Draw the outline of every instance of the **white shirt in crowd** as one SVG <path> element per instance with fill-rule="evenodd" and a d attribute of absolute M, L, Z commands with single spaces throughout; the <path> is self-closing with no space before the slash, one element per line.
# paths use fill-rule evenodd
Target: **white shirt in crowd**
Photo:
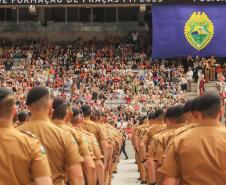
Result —
<path fill-rule="evenodd" d="M 132 33 L 133 41 L 137 41 L 139 33 L 137 32 L 133 33 L 135 32 Z"/>
<path fill-rule="evenodd" d="M 193 72 L 194 71 L 190 70 L 186 73 L 187 80 L 192 80 L 193 76 Z"/>

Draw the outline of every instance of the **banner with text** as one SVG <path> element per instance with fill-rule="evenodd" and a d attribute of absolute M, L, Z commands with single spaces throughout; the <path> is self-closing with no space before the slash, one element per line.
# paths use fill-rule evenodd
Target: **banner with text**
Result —
<path fill-rule="evenodd" d="M 195 56 L 197 55 L 202 56 L 209 56 L 226 57 L 226 5 L 218 6 L 216 5 L 210 6 L 174 5 L 169 6 L 153 6 L 152 11 L 153 39 L 152 54 L 153 58 L 165 58 L 190 55 Z"/>
<path fill-rule="evenodd" d="M 34 5 L 41 6 L 60 5 L 118 5 L 127 4 L 127 5 L 131 4 L 135 5 L 144 4 L 155 4 L 162 5 L 175 4 L 179 4 L 204 5 L 212 5 L 216 4 L 218 5 L 222 5 L 226 4 L 226 0 L 0 0 L 0 6 L 3 5 L 9 6 L 12 5 L 18 5 L 16 6 L 23 5 Z"/>

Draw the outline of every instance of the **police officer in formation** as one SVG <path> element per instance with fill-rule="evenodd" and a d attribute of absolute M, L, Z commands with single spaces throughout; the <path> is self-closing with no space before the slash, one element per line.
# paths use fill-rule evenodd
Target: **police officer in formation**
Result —
<path fill-rule="evenodd" d="M 64 185 L 68 184 L 73 185 L 110 185 L 112 174 L 117 171 L 117 165 L 124 137 L 119 131 L 109 124 L 104 114 L 94 110 L 88 105 L 81 106 L 81 109 L 74 107 L 63 99 L 57 98 L 52 101 L 51 97 L 47 88 L 43 87 L 35 87 L 28 92 L 26 103 L 31 114 L 31 118 L 26 122 L 16 128 L 12 126 L 13 119 L 17 113 L 15 104 L 16 100 L 11 90 L 4 88 L 0 88 L 0 180 L 0 184 L 7 185 Z M 225 185 L 226 181 L 226 160 L 224 160 L 226 153 L 226 129 L 219 121 L 224 112 L 224 108 L 221 98 L 215 94 L 207 94 L 187 102 L 183 105 L 176 105 L 169 108 L 165 111 L 159 109 L 151 113 L 148 117 L 144 117 L 141 124 L 135 128 L 132 140 L 136 156 L 136 161 L 140 174 L 140 179 L 142 184 L 154 185 Z"/>
<path fill-rule="evenodd" d="M 0 88 L 0 157 L 0 184 L 5 185 L 64 185 L 68 184 L 73 185 L 110 185 L 112 174 L 119 160 L 120 149 L 124 139 L 123 135 L 116 129 L 109 125 L 107 121 L 103 119 L 96 122 L 90 119 L 92 115 L 92 109 L 87 104 L 80 109 L 73 107 L 63 99 L 57 98 L 52 101 L 51 96 L 47 88 L 43 87 L 35 87 L 28 92 L 26 103 L 31 114 L 30 120 L 15 128 L 12 125 L 13 119 L 17 113 L 16 111 L 15 98 L 11 90 L 4 88 Z"/>
<path fill-rule="evenodd" d="M 149 115 L 149 122 L 146 118 L 140 125 L 135 128 L 132 140 L 136 155 L 136 161 L 140 174 L 140 179 L 142 184 L 155 185 L 212 185 L 216 184 L 221 185 L 225 185 L 226 181 L 226 160 L 225 162 L 226 151 L 225 147 L 226 143 L 226 128 L 220 124 L 220 119 L 224 112 L 223 102 L 219 96 L 215 94 L 206 94 L 202 96 L 186 102 L 185 105 L 176 105 L 167 109 L 162 120 L 159 116 L 162 110 L 157 110 Z"/>

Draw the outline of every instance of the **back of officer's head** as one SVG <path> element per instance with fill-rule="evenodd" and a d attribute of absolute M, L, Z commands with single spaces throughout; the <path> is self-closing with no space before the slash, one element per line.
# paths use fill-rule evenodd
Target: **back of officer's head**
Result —
<path fill-rule="evenodd" d="M 196 111 L 195 113 L 196 109 L 196 106 L 198 98 L 194 98 L 196 99 L 188 100 L 185 104 L 184 109 L 184 113 L 186 117 L 186 121 L 187 123 L 191 123 L 195 121 L 195 117 Z"/>
<path fill-rule="evenodd" d="M 164 119 L 166 123 L 170 123 L 179 124 L 184 123 L 186 122 L 186 118 L 184 112 L 184 105 L 178 105 L 168 108 L 165 114 L 165 115 Z"/>
<path fill-rule="evenodd" d="M 156 120 L 161 121 L 165 120 L 164 119 L 164 110 L 162 109 L 157 109 L 155 112 L 155 116 Z"/>
<path fill-rule="evenodd" d="M 4 118 L 4 119 L 8 118 L 13 117 L 16 115 L 15 100 L 14 95 L 13 97 L 13 93 L 10 89 L 6 88 L 0 87 L 0 118 Z"/>
<path fill-rule="evenodd" d="M 22 123 L 26 122 L 28 118 L 28 113 L 21 111 L 23 112 L 19 112 L 17 116 L 19 122 Z"/>
<path fill-rule="evenodd" d="M 185 103 L 184 108 L 184 113 L 187 113 L 192 112 L 192 108 L 193 100 L 189 100 Z"/>
<path fill-rule="evenodd" d="M 221 112 L 222 104 L 220 96 L 216 94 L 212 93 L 208 93 L 200 97 L 199 98 L 196 103 L 196 111 L 200 112 L 203 119 L 217 119 L 219 115 Z"/>
<path fill-rule="evenodd" d="M 90 117 L 92 113 L 91 107 L 88 105 L 83 105 L 81 108 L 82 112 L 84 117 Z"/>
<path fill-rule="evenodd" d="M 192 114 L 193 113 L 198 112 L 198 107 L 200 102 L 200 98 L 203 96 L 200 96 L 195 98 L 192 100 L 191 109 Z"/>
<path fill-rule="evenodd" d="M 58 119 L 62 120 L 66 117 L 68 109 L 69 103 L 64 100 L 65 99 L 59 98 L 54 98 L 53 103 L 53 119 Z"/>
<path fill-rule="evenodd" d="M 176 123 L 178 124 L 185 123 L 186 121 L 186 119 L 184 111 L 184 105 L 180 104 L 182 105 L 177 105 L 172 108 L 174 108 L 172 112 L 172 116 Z"/>
<path fill-rule="evenodd" d="M 78 124 L 81 120 L 83 116 L 82 114 L 82 110 L 78 108 L 74 107 L 73 106 L 72 111 L 73 115 L 72 113 L 71 123 L 74 124 Z"/>
<path fill-rule="evenodd" d="M 164 121 L 166 124 L 172 121 L 170 120 L 173 118 L 173 114 L 172 116 L 174 109 L 174 107 L 169 107 L 166 111 L 164 117 Z"/>
<path fill-rule="evenodd" d="M 38 111 L 47 111 L 50 107 L 50 95 L 48 89 L 45 87 L 33 87 L 28 93 L 26 103 L 29 108 L 30 108 L 31 112 Z"/>

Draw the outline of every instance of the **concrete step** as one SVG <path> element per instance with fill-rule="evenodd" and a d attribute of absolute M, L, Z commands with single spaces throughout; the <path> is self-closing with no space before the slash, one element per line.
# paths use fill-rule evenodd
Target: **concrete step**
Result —
<path fill-rule="evenodd" d="M 219 91 L 217 87 L 217 82 L 213 81 L 215 82 L 210 82 L 205 84 L 205 88 L 206 92 L 210 92 L 213 93 L 211 92 L 219 93 Z M 192 89 L 191 87 L 192 92 L 197 92 L 197 83 L 192 83 Z"/>
<path fill-rule="evenodd" d="M 188 91 L 187 96 L 197 96 L 197 92 L 191 91 L 193 92 L 189 92 Z"/>
<path fill-rule="evenodd" d="M 214 86 L 217 86 L 217 81 L 213 81 L 215 82 L 209 82 L 204 84 L 207 86 L 212 86 L 210 87 Z M 195 82 L 191 84 L 193 85 L 191 86 L 197 86 L 197 83 Z"/>

